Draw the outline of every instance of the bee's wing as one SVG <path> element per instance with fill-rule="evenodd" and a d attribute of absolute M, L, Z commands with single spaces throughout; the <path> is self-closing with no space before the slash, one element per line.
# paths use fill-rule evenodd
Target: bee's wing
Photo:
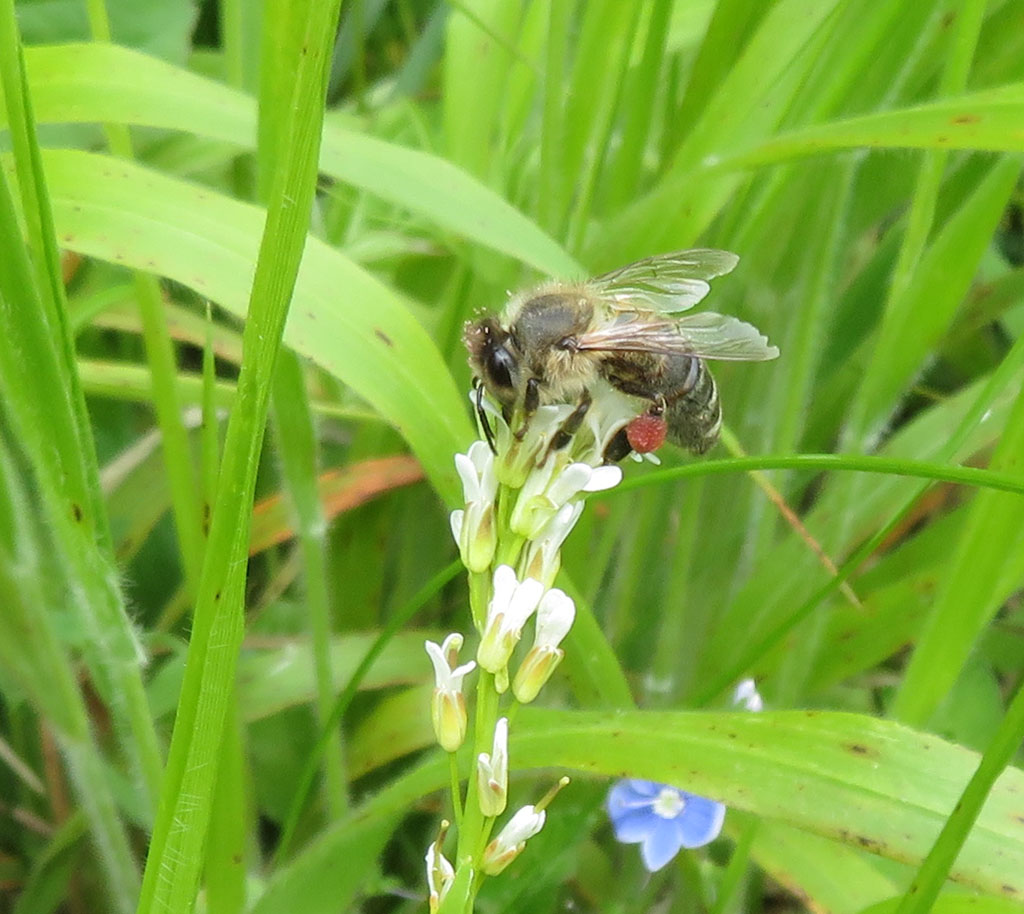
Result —
<path fill-rule="evenodd" d="M 768 339 L 750 324 L 731 317 L 712 312 L 688 315 L 673 321 L 647 321 L 639 319 L 619 320 L 579 336 L 575 344 L 579 350 L 649 352 L 659 354 L 681 354 L 707 359 L 745 361 L 761 361 L 775 359 L 779 354 L 778 348 L 768 343 Z"/>
<path fill-rule="evenodd" d="M 736 266 L 739 258 L 731 252 L 712 249 L 693 249 L 659 255 L 641 260 L 591 280 L 588 284 L 610 307 L 625 310 L 648 310 L 663 314 L 672 314 L 687 310 L 702 300 L 709 291 L 709 280 L 729 272 Z"/>

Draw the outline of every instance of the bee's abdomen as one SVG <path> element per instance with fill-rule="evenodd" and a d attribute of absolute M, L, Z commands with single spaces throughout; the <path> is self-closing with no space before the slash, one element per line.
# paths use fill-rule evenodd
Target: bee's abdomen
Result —
<path fill-rule="evenodd" d="M 687 393 L 669 403 L 667 413 L 669 436 L 672 440 L 697 454 L 702 454 L 709 450 L 718 440 L 722 422 L 721 406 L 717 386 L 709 369 L 703 361 L 696 359 L 696 379 Z"/>

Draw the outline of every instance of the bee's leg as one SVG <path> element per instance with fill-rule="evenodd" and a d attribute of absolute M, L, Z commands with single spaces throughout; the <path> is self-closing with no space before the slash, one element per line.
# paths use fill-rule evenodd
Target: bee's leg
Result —
<path fill-rule="evenodd" d="M 628 439 L 627 429 L 628 423 L 618 430 L 611 438 L 606 446 L 602 455 L 603 464 L 616 464 L 629 455 L 632 449 Z"/>
<path fill-rule="evenodd" d="M 552 437 L 548 450 L 550 454 L 567 446 L 576 432 L 580 427 L 592 403 L 590 392 L 585 390 L 573 412 L 568 415 Z"/>
<path fill-rule="evenodd" d="M 532 377 L 527 380 L 523 401 L 523 421 L 516 430 L 514 434 L 517 441 L 522 441 L 529 427 L 530 421 L 539 407 L 540 401 L 540 378 Z"/>
<path fill-rule="evenodd" d="M 483 400 L 484 386 L 482 382 L 479 378 L 474 378 L 473 383 L 475 394 L 475 406 L 477 415 L 479 422 L 492 453 L 497 454 L 496 444 L 494 434 L 483 406 Z"/>

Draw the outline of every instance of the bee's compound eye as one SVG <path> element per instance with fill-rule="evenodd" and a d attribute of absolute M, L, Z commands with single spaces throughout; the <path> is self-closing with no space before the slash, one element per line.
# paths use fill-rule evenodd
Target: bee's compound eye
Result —
<path fill-rule="evenodd" d="M 486 360 L 486 367 L 490 382 L 498 387 L 512 389 L 514 385 L 512 374 L 515 368 L 515 362 L 511 353 L 503 346 L 496 346 L 488 352 Z"/>

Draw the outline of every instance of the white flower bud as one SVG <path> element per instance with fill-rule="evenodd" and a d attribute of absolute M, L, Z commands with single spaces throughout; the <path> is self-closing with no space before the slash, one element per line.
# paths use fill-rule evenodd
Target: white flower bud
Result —
<path fill-rule="evenodd" d="M 548 523 L 537 537 L 527 545 L 525 564 L 525 575 L 540 581 L 547 587 L 551 586 L 560 568 L 560 548 L 575 525 L 583 509 L 583 501 L 577 500 L 565 504 Z"/>
<path fill-rule="evenodd" d="M 508 779 L 508 718 L 502 718 L 497 721 L 494 733 L 492 754 L 480 753 L 477 766 L 479 804 L 484 817 L 494 817 L 500 815 L 505 809 L 507 801 Z"/>
<path fill-rule="evenodd" d="M 537 610 L 535 639 L 533 645 L 516 674 L 512 686 L 515 697 L 523 704 L 533 701 L 565 655 L 559 645 L 572 626 L 575 616 L 575 604 L 561 589 L 550 589 L 544 596 Z"/>
<path fill-rule="evenodd" d="M 481 667 L 492 673 L 497 673 L 504 669 L 521 635 L 523 627 L 536 608 L 544 590 L 540 582 L 530 579 L 519 582 L 511 566 L 503 565 L 494 571 L 493 582 L 493 594 L 488 607 L 488 613 L 477 654 L 477 659 Z"/>
<path fill-rule="evenodd" d="M 540 831 L 545 821 L 546 813 L 531 805 L 523 807 L 515 813 L 496 838 L 489 843 L 483 854 L 482 861 L 482 870 L 489 875 L 498 875 L 524 850 L 526 841 Z"/>
<path fill-rule="evenodd" d="M 431 702 L 431 717 L 438 742 L 445 751 L 454 752 L 460 747 L 465 738 L 467 727 L 467 716 L 465 699 L 462 693 L 462 679 L 477 666 L 474 661 L 455 667 L 458 653 L 463 643 L 461 634 L 453 633 L 446 638 L 441 646 L 429 640 L 425 642 L 425 648 L 433 664 L 435 673 L 435 687 Z"/>
<path fill-rule="evenodd" d="M 465 508 L 452 512 L 450 519 L 453 536 L 459 548 L 462 561 L 470 571 L 483 572 L 489 567 L 493 559 L 497 543 L 497 533 L 495 521 L 495 499 L 498 485 L 493 455 L 485 442 L 475 441 L 466 454 L 455 454 L 455 465 L 463 485 Z"/>

